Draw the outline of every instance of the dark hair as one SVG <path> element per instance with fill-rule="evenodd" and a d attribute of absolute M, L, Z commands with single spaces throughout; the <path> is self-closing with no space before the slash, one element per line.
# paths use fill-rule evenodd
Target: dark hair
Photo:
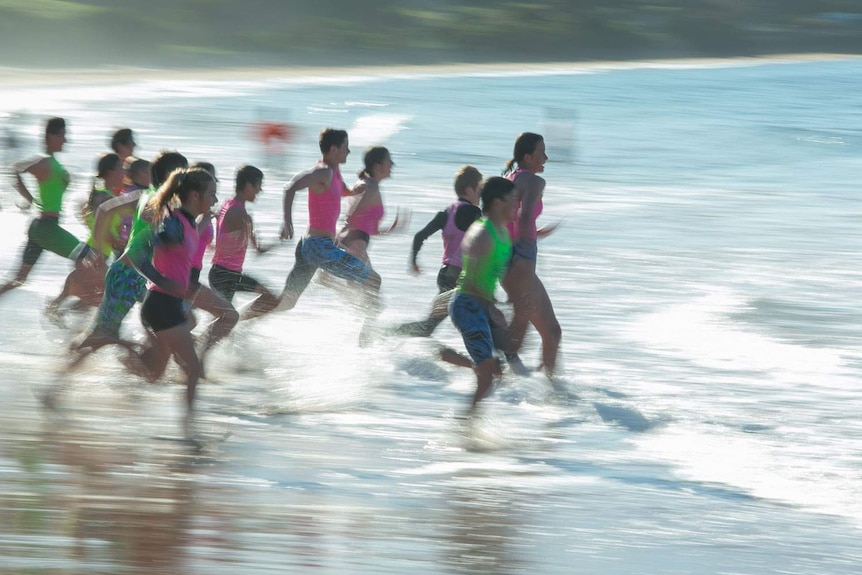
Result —
<path fill-rule="evenodd" d="M 372 176 L 373 168 L 376 165 L 383 163 L 387 157 L 391 157 L 387 148 L 380 146 L 373 146 L 366 149 L 363 157 L 364 169 L 360 170 L 358 174 L 360 178 Z"/>
<path fill-rule="evenodd" d="M 246 184 L 250 184 L 254 185 L 263 180 L 263 172 L 255 166 L 249 165 L 242 165 L 237 169 L 235 179 L 236 186 L 235 189 L 237 193 L 242 191 Z"/>
<path fill-rule="evenodd" d="M 536 149 L 538 143 L 543 141 L 543 137 L 539 134 L 528 132 L 522 132 L 516 139 L 514 146 L 513 157 L 506 164 L 503 174 L 504 176 L 514 171 L 516 166 L 522 161 L 524 156 L 533 153 Z"/>
<path fill-rule="evenodd" d="M 329 152 L 330 148 L 334 146 L 338 147 L 342 145 L 349 135 L 345 130 L 341 130 L 332 128 L 324 128 L 319 135 L 319 146 L 321 153 L 325 154 Z"/>
<path fill-rule="evenodd" d="M 150 166 L 150 162 L 149 161 L 131 156 L 125 158 L 124 167 L 130 179 L 134 180 L 134 174 L 137 174 L 145 170 L 149 170 Z"/>
<path fill-rule="evenodd" d="M 100 156 L 97 165 L 96 177 L 104 178 L 105 173 L 117 169 L 122 161 L 117 153 L 105 153 Z"/>
<path fill-rule="evenodd" d="M 468 187 L 477 187 L 482 180 L 482 175 L 476 167 L 469 165 L 464 165 L 456 173 L 454 183 L 454 188 L 456 193 L 460 198 L 464 193 Z"/>
<path fill-rule="evenodd" d="M 175 151 L 162 150 L 153 160 L 150 167 L 152 185 L 157 188 L 163 184 L 174 170 L 181 169 L 186 169 L 188 165 L 187 159 L 181 154 Z"/>
<path fill-rule="evenodd" d="M 98 198 L 102 190 L 96 187 L 96 178 L 104 178 L 106 173 L 116 169 L 121 166 L 122 161 L 116 153 L 106 153 L 98 157 L 96 175 L 93 180 L 93 184 L 87 200 L 82 207 L 82 214 L 86 217 L 94 213 L 99 204 L 107 198 Z"/>
<path fill-rule="evenodd" d="M 480 186 L 480 192 L 483 214 L 488 212 L 494 200 L 502 199 L 507 195 L 513 193 L 514 187 L 514 183 L 503 177 L 497 176 L 492 176 L 482 182 Z"/>
<path fill-rule="evenodd" d="M 210 172 L 216 182 L 219 181 L 215 167 L 212 163 L 203 161 L 197 161 L 189 164 L 189 168 L 200 168 Z"/>
<path fill-rule="evenodd" d="M 66 129 L 66 123 L 64 118 L 60 117 L 52 117 L 47 120 L 46 124 L 45 133 L 47 135 L 51 134 L 55 136 Z"/>
<path fill-rule="evenodd" d="M 209 171 L 199 168 L 174 170 L 147 203 L 146 210 L 151 214 L 154 227 L 162 220 L 165 215 L 166 209 L 175 197 L 181 202 L 184 202 L 192 191 L 203 192 L 209 184 L 214 184 L 215 180 Z"/>
<path fill-rule="evenodd" d="M 122 145 L 125 146 L 130 146 L 134 144 L 134 139 L 132 130 L 129 128 L 119 128 L 113 134 L 110 143 L 111 148 L 116 152 L 118 152 L 118 146 Z"/>

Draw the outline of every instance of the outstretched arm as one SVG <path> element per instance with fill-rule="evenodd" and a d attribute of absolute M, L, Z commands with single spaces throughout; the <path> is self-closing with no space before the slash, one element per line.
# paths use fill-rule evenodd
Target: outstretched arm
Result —
<path fill-rule="evenodd" d="M 410 259 L 412 272 L 419 273 L 421 270 L 417 262 L 417 256 L 425 240 L 438 231 L 442 230 L 446 224 L 447 216 L 446 210 L 442 210 L 436 214 L 428 224 L 421 230 L 414 235 Z"/>

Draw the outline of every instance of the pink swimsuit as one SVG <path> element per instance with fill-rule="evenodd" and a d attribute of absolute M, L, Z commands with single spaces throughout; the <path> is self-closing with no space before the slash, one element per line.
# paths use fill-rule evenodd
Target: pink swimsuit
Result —
<path fill-rule="evenodd" d="M 308 206 L 309 214 L 308 227 L 326 232 L 334 237 L 336 232 L 336 225 L 340 214 L 341 198 L 345 189 L 339 169 L 332 168 L 332 181 L 328 191 L 321 193 L 309 193 Z"/>
<path fill-rule="evenodd" d="M 516 197 L 514 204 L 513 221 L 508 224 L 509 233 L 514 243 L 523 240 L 530 240 L 535 243 L 537 240 L 537 228 L 536 221 L 543 211 L 543 201 L 540 197 L 535 204 L 531 222 L 526 230 L 519 229 L 518 225 L 520 221 L 522 203 L 520 197 Z M 514 183 L 517 177 L 523 173 L 529 173 L 528 170 L 522 169 L 521 168 L 505 177 Z M 523 237 L 519 232 L 526 232 L 526 237 Z"/>
<path fill-rule="evenodd" d="M 166 278 L 175 282 L 187 289 L 190 283 L 190 276 L 193 258 L 198 246 L 199 236 L 193 220 L 185 213 L 178 209 L 170 213 L 181 222 L 183 227 L 183 238 L 181 243 L 174 245 L 156 244 L 152 258 L 153 267 Z M 148 280 L 147 289 L 167 293 Z"/>
<path fill-rule="evenodd" d="M 382 204 L 356 209 L 352 214 L 348 215 L 346 222 L 348 228 L 360 230 L 371 236 L 379 234 L 379 225 L 384 215 L 384 207 Z"/>
<path fill-rule="evenodd" d="M 228 232 L 223 229 L 223 225 L 226 214 L 235 205 L 245 213 L 244 203 L 232 198 L 225 202 L 216 216 L 217 224 L 216 246 L 214 255 L 212 259 L 212 263 L 221 267 L 238 272 L 242 271 L 249 240 L 248 231 L 244 226 L 241 230 Z"/>

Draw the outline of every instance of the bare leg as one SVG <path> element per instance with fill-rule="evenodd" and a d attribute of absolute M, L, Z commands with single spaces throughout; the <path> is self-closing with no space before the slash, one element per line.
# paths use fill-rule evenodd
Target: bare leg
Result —
<path fill-rule="evenodd" d="M 535 326 L 542 340 L 542 368 L 549 377 L 554 375 L 558 351 L 561 340 L 561 328 L 557 319 L 551 302 L 543 283 L 536 277 L 534 283 L 534 293 L 533 300 L 534 304 L 530 318 L 530 322 Z"/>
<path fill-rule="evenodd" d="M 193 305 L 213 315 L 216 319 L 207 326 L 204 337 L 204 343 L 201 355 L 205 354 L 219 341 L 228 335 L 239 320 L 239 314 L 230 302 L 217 292 L 205 286 L 201 286 L 194 298 Z"/>
<path fill-rule="evenodd" d="M 489 358 L 474 368 L 477 379 L 477 388 L 472 400 L 469 412 L 470 416 L 474 413 L 479 402 L 488 395 L 493 384 L 494 370 L 496 362 L 495 358 Z"/>

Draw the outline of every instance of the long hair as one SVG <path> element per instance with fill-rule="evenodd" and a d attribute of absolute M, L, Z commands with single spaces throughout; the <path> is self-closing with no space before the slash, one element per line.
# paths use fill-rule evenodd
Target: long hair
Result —
<path fill-rule="evenodd" d="M 543 141 L 543 137 L 540 134 L 528 132 L 524 132 L 517 137 L 514 145 L 513 156 L 506 164 L 502 175 L 505 176 L 513 172 L 522 161 L 525 155 L 532 154 L 536 149 L 539 142 Z"/>
<path fill-rule="evenodd" d="M 161 185 L 146 205 L 145 212 L 155 227 L 165 216 L 172 201 L 176 199 L 180 203 L 185 202 L 193 190 L 202 193 L 215 182 L 212 174 L 201 168 L 174 170 L 165 183 Z"/>

